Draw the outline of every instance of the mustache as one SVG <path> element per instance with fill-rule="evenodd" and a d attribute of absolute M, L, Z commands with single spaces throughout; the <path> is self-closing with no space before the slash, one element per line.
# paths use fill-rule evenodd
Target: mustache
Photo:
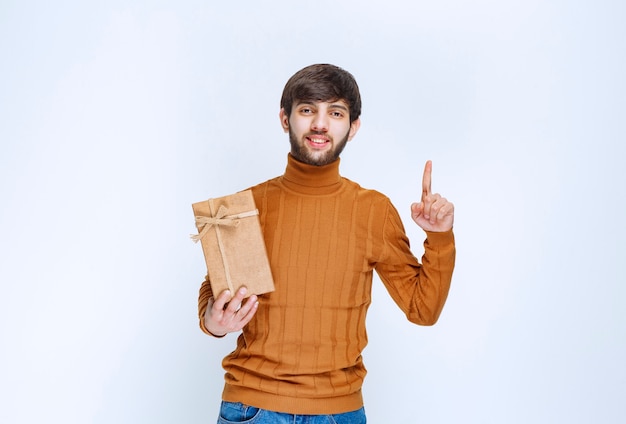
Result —
<path fill-rule="evenodd" d="M 333 137 L 331 136 L 327 133 L 323 131 L 312 131 L 307 133 L 306 134 L 305 132 L 304 137 L 314 136 L 315 135 L 319 135 L 323 136 L 327 138 L 331 141 L 333 141 Z"/>

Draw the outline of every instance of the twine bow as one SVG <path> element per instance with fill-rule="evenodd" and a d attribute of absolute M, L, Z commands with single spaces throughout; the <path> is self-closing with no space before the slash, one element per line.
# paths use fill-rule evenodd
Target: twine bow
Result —
<path fill-rule="evenodd" d="M 217 229 L 221 226 L 235 227 L 239 225 L 239 219 L 258 215 L 258 210 L 255 210 L 232 215 L 227 215 L 227 208 L 222 205 L 218 208 L 218 210 L 214 217 L 198 216 L 195 217 L 196 224 L 198 228 L 202 228 L 199 234 L 191 235 L 191 239 L 196 243 L 205 237 L 211 227 L 215 225 Z"/>
<path fill-rule="evenodd" d="M 239 225 L 240 219 L 258 215 L 257 209 L 237 214 L 227 215 L 228 209 L 223 205 L 221 205 L 214 216 L 210 217 L 202 216 L 195 216 L 196 226 L 201 229 L 198 234 L 189 236 L 196 243 L 204 238 L 211 227 L 215 226 L 218 244 L 224 268 L 227 285 L 231 293 L 234 293 L 234 290 L 231 277 L 225 250 L 220 229 L 221 226 L 235 227 Z M 213 215 L 214 206 L 211 198 L 209 201 L 210 210 Z"/>

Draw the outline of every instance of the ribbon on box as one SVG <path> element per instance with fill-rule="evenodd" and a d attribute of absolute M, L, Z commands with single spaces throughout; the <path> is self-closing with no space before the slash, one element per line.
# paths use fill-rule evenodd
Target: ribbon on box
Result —
<path fill-rule="evenodd" d="M 215 226 L 216 234 L 223 265 L 228 288 L 234 296 L 234 290 L 222 238 L 220 226 L 237 227 L 241 219 L 258 215 L 258 209 L 231 215 L 227 215 L 228 211 L 226 207 L 222 204 L 214 215 L 214 206 L 213 199 L 209 199 L 209 206 L 212 217 L 200 216 L 195 217 L 196 224 L 198 228 L 202 228 L 197 235 L 191 235 L 191 239 L 196 243 L 204 238 L 212 226 Z"/>

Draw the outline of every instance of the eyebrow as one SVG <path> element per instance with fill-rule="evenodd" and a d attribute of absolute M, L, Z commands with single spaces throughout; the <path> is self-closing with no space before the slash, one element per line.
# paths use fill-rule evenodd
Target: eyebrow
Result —
<path fill-rule="evenodd" d="M 344 111 L 349 112 L 349 108 L 342 103 L 342 102 L 337 101 L 335 102 L 324 102 L 326 103 L 330 103 L 329 108 L 338 109 L 340 109 Z M 294 105 L 295 107 L 299 107 L 304 105 L 307 106 L 311 106 L 315 107 L 317 102 L 318 103 L 324 103 L 323 101 L 321 102 L 305 101 L 301 101 Z"/>
<path fill-rule="evenodd" d="M 347 112 L 349 111 L 348 107 L 341 103 L 332 103 L 330 106 L 330 108 L 340 109 L 345 111 Z"/>

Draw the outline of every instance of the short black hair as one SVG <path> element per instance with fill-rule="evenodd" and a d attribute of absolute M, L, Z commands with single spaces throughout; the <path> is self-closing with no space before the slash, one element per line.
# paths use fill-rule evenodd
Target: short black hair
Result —
<path fill-rule="evenodd" d="M 358 119 L 361 113 L 361 100 L 359 88 L 353 75 L 338 66 L 327 64 L 315 64 L 306 67 L 297 72 L 289 79 L 285 86 L 282 94 L 280 106 L 285 110 L 287 116 L 291 116 L 291 111 L 294 103 L 303 102 L 330 102 L 342 100 L 348 104 L 350 115 L 350 123 Z"/>

